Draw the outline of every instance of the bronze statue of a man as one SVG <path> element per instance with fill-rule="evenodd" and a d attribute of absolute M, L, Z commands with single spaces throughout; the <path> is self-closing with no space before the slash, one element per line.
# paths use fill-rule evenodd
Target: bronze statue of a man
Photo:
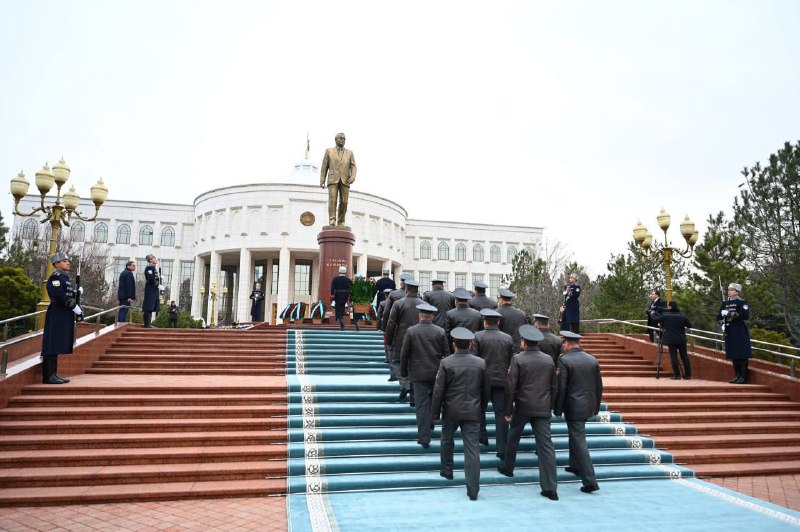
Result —
<path fill-rule="evenodd" d="M 334 226 L 344 225 L 348 201 L 350 185 L 356 180 L 356 165 L 353 152 L 344 148 L 345 142 L 345 133 L 338 133 L 335 137 L 336 147 L 326 149 L 321 168 L 320 187 L 325 188 L 327 176 L 328 198 L 329 225 Z"/>

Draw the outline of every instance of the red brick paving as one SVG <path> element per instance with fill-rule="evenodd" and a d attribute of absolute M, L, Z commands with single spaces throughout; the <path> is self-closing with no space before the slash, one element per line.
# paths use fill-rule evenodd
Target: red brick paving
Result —
<path fill-rule="evenodd" d="M 788 474 L 784 475 L 733 477 L 723 477 L 707 479 L 710 483 L 729 489 L 800 512 L 800 474 Z"/>

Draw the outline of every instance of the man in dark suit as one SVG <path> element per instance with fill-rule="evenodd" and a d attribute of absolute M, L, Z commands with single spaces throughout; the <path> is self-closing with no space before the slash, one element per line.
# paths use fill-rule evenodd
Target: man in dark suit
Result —
<path fill-rule="evenodd" d="M 551 412 L 555 403 L 558 387 L 556 369 L 552 357 L 537 348 L 543 337 L 540 330 L 530 325 L 524 325 L 519 328 L 523 350 L 512 357 L 508 374 L 504 408 L 505 420 L 510 423 L 510 429 L 507 449 L 504 463 L 497 469 L 501 474 L 512 477 L 520 438 L 526 424 L 531 424 L 535 438 L 539 469 L 539 481 L 541 488 L 541 495 L 552 500 L 558 500 L 557 489 L 557 472 L 555 451 L 551 435 Z"/>
<path fill-rule="evenodd" d="M 557 369 L 558 365 L 558 359 L 561 353 L 563 344 L 561 339 L 549 330 L 549 317 L 541 314 L 535 314 L 532 316 L 534 321 L 533 326 L 537 328 L 543 335 L 543 339 L 537 343 L 539 350 L 548 354 L 552 357 Z"/>
<path fill-rule="evenodd" d="M 450 331 L 456 348 L 454 354 L 443 359 L 436 376 L 431 408 L 433 421 L 437 422 L 443 416 L 441 435 L 441 458 L 440 475 L 449 480 L 453 479 L 454 462 L 453 457 L 454 445 L 453 436 L 456 429 L 460 427 L 464 448 L 464 465 L 467 493 L 470 500 L 477 500 L 480 480 L 480 465 L 479 436 L 480 422 L 488 401 L 489 385 L 485 362 L 470 352 L 470 347 L 474 334 L 467 329 L 459 327 Z"/>
<path fill-rule="evenodd" d="M 340 132 L 335 137 L 336 146 L 326 150 L 322 163 L 320 177 L 320 187 L 325 189 L 327 177 L 328 197 L 329 225 L 333 226 L 344 225 L 348 202 L 350 185 L 355 181 L 357 170 L 353 152 L 344 148 L 345 142 L 345 134 Z"/>
<path fill-rule="evenodd" d="M 350 289 L 352 285 L 352 280 L 346 275 L 348 267 L 342 266 L 338 268 L 339 274 L 331 280 L 330 298 L 335 305 L 335 316 L 340 326 L 340 330 L 345 330 L 344 318 L 345 310 L 350 297 Z"/>
<path fill-rule="evenodd" d="M 668 347 L 673 371 L 672 381 L 682 379 L 681 368 L 678 362 L 678 352 L 680 352 L 680 356 L 683 363 L 683 378 L 688 380 L 691 379 L 691 367 L 687 352 L 686 335 L 686 328 L 691 328 L 692 324 L 684 314 L 679 311 L 678 304 L 673 300 L 668 303 L 666 311 L 662 314 L 655 317 L 655 322 L 662 327 L 662 343 Z"/>
<path fill-rule="evenodd" d="M 446 335 L 443 329 L 433 323 L 434 316 L 438 310 L 435 306 L 425 303 L 416 305 L 419 312 L 419 322 L 408 329 L 405 335 L 401 352 L 400 369 L 400 377 L 411 381 L 415 403 L 418 434 L 417 442 L 425 449 L 429 448 L 431 437 L 431 398 L 437 373 L 441 359 L 449 354 L 449 348 Z"/>
<path fill-rule="evenodd" d="M 488 287 L 483 281 L 474 281 L 475 295 L 469 300 L 468 305 L 472 308 L 479 311 L 485 308 L 497 309 L 497 303 L 485 295 Z"/>
<path fill-rule="evenodd" d="M 77 302 L 77 290 L 67 274 L 70 267 L 70 260 L 62 253 L 56 253 L 50 259 L 55 269 L 47 281 L 46 287 L 50 302 L 46 311 L 41 353 L 42 361 L 43 384 L 63 384 L 70 381 L 57 375 L 58 356 L 62 354 L 69 354 L 73 352 L 75 316 L 79 316 L 83 313 Z"/>
<path fill-rule="evenodd" d="M 499 326 L 500 330 L 508 334 L 512 337 L 514 344 L 514 353 L 520 352 L 521 348 L 519 332 L 519 327 L 528 323 L 528 319 L 525 313 L 519 309 L 513 306 L 514 293 L 506 289 L 499 289 L 500 305 L 497 310 L 502 316 Z"/>
<path fill-rule="evenodd" d="M 436 307 L 438 311 L 434 319 L 435 324 L 443 328 L 447 319 L 446 313 L 455 307 L 455 300 L 452 293 L 444 289 L 444 281 L 436 279 L 431 281 L 432 289 L 423 295 L 423 300 L 428 303 Z"/>
<path fill-rule="evenodd" d="M 386 297 L 386 290 L 395 290 L 396 286 L 394 281 L 390 276 L 390 270 L 384 269 L 382 273 L 382 277 L 374 284 L 372 294 L 373 300 L 377 295 L 376 303 L 376 307 L 379 307 Z"/>
<path fill-rule="evenodd" d="M 580 490 L 586 494 L 599 490 L 586 439 L 585 426 L 587 419 L 598 414 L 601 405 L 603 386 L 599 365 L 596 359 L 581 349 L 580 344 L 581 336 L 574 332 L 561 330 L 560 333 L 565 343 L 565 351 L 559 359 L 558 393 L 554 414 L 558 417 L 565 415 L 568 429 L 569 449 L 569 464 L 566 470 L 581 477 L 583 485 Z"/>
<path fill-rule="evenodd" d="M 396 301 L 391 307 L 386 333 L 386 343 L 392 347 L 392 353 L 390 367 L 394 375 L 399 376 L 400 391 L 399 400 L 404 400 L 408 394 L 412 393 L 409 380 L 400 376 L 400 366 L 403 343 L 407 330 L 418 323 L 419 311 L 416 306 L 423 302 L 418 295 L 419 282 L 409 278 L 405 283 L 405 297 Z"/>
<path fill-rule="evenodd" d="M 118 314 L 118 322 L 123 323 L 127 321 L 128 308 L 136 297 L 136 288 L 134 274 L 136 267 L 135 261 L 129 260 L 126 264 L 125 269 L 120 273 L 118 287 L 118 299 L 120 307 Z"/>
<path fill-rule="evenodd" d="M 650 295 L 651 302 L 645 312 L 647 319 L 647 327 L 658 327 L 657 319 L 664 311 L 667 307 L 666 302 L 660 298 L 660 290 L 654 289 Z M 648 328 L 648 335 L 651 342 L 657 342 L 657 331 L 650 328 Z"/>
<path fill-rule="evenodd" d="M 152 313 L 157 313 L 160 309 L 160 293 L 165 289 L 162 285 L 157 266 L 158 261 L 154 254 L 148 254 L 146 257 L 147 265 L 144 271 L 145 282 L 144 297 L 142 307 L 144 326 L 146 328 L 152 328 Z"/>

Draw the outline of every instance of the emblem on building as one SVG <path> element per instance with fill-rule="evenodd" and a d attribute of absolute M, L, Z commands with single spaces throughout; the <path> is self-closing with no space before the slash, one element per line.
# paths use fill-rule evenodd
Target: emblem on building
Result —
<path fill-rule="evenodd" d="M 315 218 L 314 214 L 308 211 L 305 212 L 300 215 L 300 219 L 301 223 L 305 226 L 310 226 L 314 224 L 315 222 Z"/>

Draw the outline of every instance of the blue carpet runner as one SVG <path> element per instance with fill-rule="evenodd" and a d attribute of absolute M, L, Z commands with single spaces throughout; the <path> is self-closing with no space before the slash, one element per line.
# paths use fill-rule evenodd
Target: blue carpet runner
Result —
<path fill-rule="evenodd" d="M 287 336 L 287 376 L 289 395 L 289 436 L 288 485 L 291 529 L 335 530 L 342 525 L 341 511 L 333 511 L 332 502 L 348 497 L 333 497 L 336 493 L 358 492 L 362 499 L 370 492 L 458 487 L 459 499 L 465 500 L 461 438 L 456 437 L 455 478 L 450 481 L 439 476 L 439 425 L 435 428 L 430 448 L 426 450 L 416 443 L 416 422 L 413 408 L 398 399 L 399 388 L 396 382 L 387 382 L 388 366 L 385 361 L 381 334 L 373 331 L 289 330 Z M 600 414 L 587 423 L 587 440 L 598 480 L 667 479 L 692 479 L 693 471 L 674 463 L 672 455 L 657 449 L 652 439 L 638 435 L 635 426 L 625 423 L 619 413 L 609 411 L 603 403 Z M 538 464 L 529 426 L 524 433 L 513 478 L 505 477 L 495 470 L 501 462 L 495 455 L 493 413 L 487 412 L 490 445 L 481 447 L 481 499 L 489 486 L 538 483 Z M 575 483 L 574 491 L 578 492 L 579 478 L 563 469 L 569 463 L 566 423 L 553 418 L 552 431 L 557 458 L 559 483 Z M 380 529 L 394 529 L 381 525 Z"/>

